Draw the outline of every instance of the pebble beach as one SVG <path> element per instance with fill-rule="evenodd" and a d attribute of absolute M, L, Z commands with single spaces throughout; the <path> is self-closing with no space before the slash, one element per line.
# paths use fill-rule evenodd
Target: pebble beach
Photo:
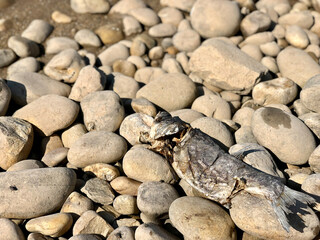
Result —
<path fill-rule="evenodd" d="M 256 240 L 320 240 L 320 0 L 46 0 L 0 0 L 0 240 Z M 289 232 L 282 227 L 268 199 L 242 191 L 231 198 L 229 209 L 210 199 L 174 172 L 168 160 L 141 140 L 141 133 L 150 132 L 156 114 L 165 111 L 207 134 L 225 151 L 264 173 L 274 176 L 291 189 L 307 194 L 315 199 L 315 204 L 311 205 L 297 201 L 286 215 L 290 226 Z"/>

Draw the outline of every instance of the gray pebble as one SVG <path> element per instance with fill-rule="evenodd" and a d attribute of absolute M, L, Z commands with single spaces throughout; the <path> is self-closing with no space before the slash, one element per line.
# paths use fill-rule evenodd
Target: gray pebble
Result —
<path fill-rule="evenodd" d="M 60 164 L 66 163 L 67 161 L 67 154 L 69 149 L 64 147 L 62 148 L 58 148 L 51 151 L 47 153 L 42 157 L 41 161 L 46 164 L 46 165 L 50 167 L 54 167 Z"/>
<path fill-rule="evenodd" d="M 86 194 L 88 198 L 97 203 L 103 204 L 104 205 L 108 205 L 112 203 L 115 196 L 111 187 L 109 183 L 108 183 L 104 180 L 97 178 L 93 178 L 87 181 L 86 181 L 85 185 L 81 188 L 81 192 L 82 192 Z"/>
<path fill-rule="evenodd" d="M 135 232 L 135 239 L 138 240 L 143 240 L 148 239 L 149 236 L 152 236 L 153 239 L 160 240 L 176 240 L 180 239 L 176 236 L 170 233 L 160 226 L 156 224 L 152 223 L 144 223 L 137 228 Z"/>
<path fill-rule="evenodd" d="M 16 73 L 21 72 L 36 72 L 40 70 L 40 65 L 38 61 L 33 57 L 28 57 L 19 60 L 9 66 L 7 70 L 7 79 L 10 79 L 11 76 Z"/>
<path fill-rule="evenodd" d="M 13 36 L 9 38 L 8 43 L 8 47 L 12 49 L 19 57 L 26 57 L 30 56 L 35 57 L 39 56 L 40 52 L 40 49 L 38 45 L 34 42 L 28 39 L 18 36 Z"/>
<path fill-rule="evenodd" d="M 135 240 L 134 234 L 134 230 L 132 228 L 124 226 L 123 226 L 115 229 L 107 238 L 107 240 Z"/>
<path fill-rule="evenodd" d="M 8 171 L 6 172 L 14 171 L 18 171 L 30 169 L 33 169 L 42 168 L 46 166 L 40 161 L 39 160 L 27 159 L 28 160 L 23 160 L 18 162 L 14 164 L 6 170 Z"/>
<path fill-rule="evenodd" d="M 11 64 L 16 58 L 16 56 L 13 50 L 11 49 L 0 49 L 0 68 L 5 67 Z"/>
<path fill-rule="evenodd" d="M 35 42 L 40 44 L 40 43 L 44 42 L 46 38 L 50 35 L 53 30 L 54 29 L 52 25 L 45 21 L 41 19 L 35 19 L 30 23 L 26 29 L 22 32 L 21 36 L 25 38 L 29 39 Z"/>
<path fill-rule="evenodd" d="M 79 47 L 78 43 L 74 40 L 70 38 L 66 37 L 53 37 L 46 41 L 46 48 L 45 50 L 46 54 L 56 54 L 62 51 L 67 49 L 71 49 L 78 50 L 79 48 Z"/>
<path fill-rule="evenodd" d="M 95 33 L 88 29 L 81 29 L 75 34 L 74 38 L 80 45 L 85 46 L 99 47 L 101 46 L 101 42 L 97 35 Z"/>

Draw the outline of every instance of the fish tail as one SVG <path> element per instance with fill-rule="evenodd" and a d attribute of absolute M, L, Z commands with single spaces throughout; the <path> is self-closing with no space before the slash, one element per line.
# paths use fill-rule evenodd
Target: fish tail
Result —
<path fill-rule="evenodd" d="M 292 205 L 295 205 L 297 200 L 304 203 L 309 204 L 311 205 L 315 203 L 315 201 L 312 197 L 308 195 L 291 189 L 285 186 L 284 190 L 278 199 L 272 201 L 271 204 L 278 219 L 278 220 L 283 228 L 288 232 L 290 231 L 290 225 L 286 215 L 293 212 L 288 208 Z"/>

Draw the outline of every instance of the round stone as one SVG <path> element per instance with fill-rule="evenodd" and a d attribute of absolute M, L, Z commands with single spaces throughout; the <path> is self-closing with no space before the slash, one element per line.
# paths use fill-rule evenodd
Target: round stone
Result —
<path fill-rule="evenodd" d="M 124 176 L 120 176 L 110 182 L 111 187 L 118 193 L 121 194 L 126 195 L 137 196 L 139 186 L 141 185 L 141 182 L 140 182 Z"/>
<path fill-rule="evenodd" d="M 127 145 L 125 140 L 120 136 L 114 133 L 106 131 L 95 131 L 84 134 L 77 141 L 72 144 L 68 152 L 68 161 L 73 165 L 77 167 L 82 168 L 92 164 L 99 163 L 111 163 L 116 162 L 123 157 L 127 150 Z"/>
<path fill-rule="evenodd" d="M 129 195 L 120 195 L 116 197 L 113 202 L 113 206 L 118 213 L 125 215 L 135 214 L 139 213 L 139 211 L 137 207 L 137 201 L 136 197 Z"/>
<path fill-rule="evenodd" d="M 16 73 L 25 72 L 36 72 L 40 70 L 40 65 L 38 61 L 33 57 L 28 57 L 17 61 L 9 66 L 7 70 L 7 79 L 10 79 L 11 76 Z"/>
<path fill-rule="evenodd" d="M 95 33 L 88 29 L 81 29 L 75 34 L 74 38 L 80 45 L 85 46 L 99 47 L 101 46 L 101 42 L 97 35 Z"/>
<path fill-rule="evenodd" d="M 286 39 L 288 43 L 295 47 L 303 49 L 307 47 L 309 45 L 309 41 L 308 36 L 304 30 L 300 27 L 296 25 L 291 25 L 293 26 L 288 26 L 286 29 L 285 39 Z"/>
<path fill-rule="evenodd" d="M 0 49 L 0 68 L 5 67 L 11 64 L 16 58 L 16 56 L 13 50 L 11 49 Z"/>
<path fill-rule="evenodd" d="M 233 222 L 230 217 L 224 209 L 218 205 L 206 199 L 198 197 L 182 197 L 175 200 L 171 205 L 169 211 L 169 217 L 173 225 L 182 233 L 185 238 L 192 239 L 202 239 L 204 240 L 215 239 L 236 240 L 236 231 L 235 226 Z"/>
<path fill-rule="evenodd" d="M 169 165 L 164 158 L 160 155 L 148 149 L 141 147 L 136 147 L 129 150 L 125 155 L 123 159 L 123 170 L 128 177 L 138 181 L 144 182 L 153 181 L 163 181 L 169 183 L 173 181 L 173 176 Z"/>
<path fill-rule="evenodd" d="M 148 32 L 151 37 L 168 37 L 172 36 L 176 33 L 177 29 L 174 25 L 167 23 L 159 23 L 161 24 L 154 25 L 154 26 L 150 28 Z"/>
<path fill-rule="evenodd" d="M 27 57 L 31 56 L 34 57 L 38 57 L 40 53 L 40 49 L 38 45 L 34 42 L 26 38 L 24 38 L 20 36 L 13 36 L 9 38 L 8 43 L 8 47 L 12 49 L 15 53 L 17 55 L 20 57 Z"/>
<path fill-rule="evenodd" d="M 270 28 L 271 21 L 270 17 L 265 13 L 261 12 L 263 11 L 256 10 L 245 16 L 241 22 L 240 27 L 242 33 L 245 37 L 249 36 L 258 32 L 262 32 L 268 30 L 269 26 Z"/>
<path fill-rule="evenodd" d="M 265 108 L 261 108 L 255 111 L 252 120 L 252 132 L 259 143 L 270 150 L 283 162 L 295 165 L 305 164 L 308 160 L 315 147 L 315 140 L 311 132 L 305 124 L 296 117 L 279 109 L 267 107 Z"/>
<path fill-rule="evenodd" d="M 147 215 L 156 217 L 168 212 L 169 208 L 173 201 L 179 197 L 177 192 L 174 187 L 169 184 L 161 182 L 148 182 L 141 184 L 138 190 L 137 200 L 137 204 L 140 211 Z"/>
<path fill-rule="evenodd" d="M 13 171 L 17 171 L 31 169 L 33 169 L 42 168 L 46 166 L 40 161 L 39 160 L 27 159 L 28 160 L 23 160 L 18 162 L 14 164 L 10 167 L 7 170 L 7 172 Z"/>
<path fill-rule="evenodd" d="M 51 94 L 52 95 L 46 95 L 39 98 L 21 108 L 14 113 L 13 116 L 19 118 L 23 119 L 29 122 L 35 126 L 43 135 L 48 136 L 52 135 L 56 131 L 63 129 L 69 126 L 73 123 L 77 116 L 79 111 L 79 107 L 76 103 L 69 99 L 65 97 Z"/>
<path fill-rule="evenodd" d="M 173 43 L 176 48 L 180 51 L 192 52 L 194 50 L 198 47 L 200 46 L 200 35 L 195 31 L 191 29 L 189 29 L 182 31 L 178 31 L 173 37 Z"/>
<path fill-rule="evenodd" d="M 128 48 L 124 45 L 120 43 L 118 43 L 113 45 L 112 45 L 98 55 L 98 59 L 99 59 L 102 65 L 107 65 L 112 66 L 112 65 L 116 60 L 120 60 L 122 59 L 124 60 L 128 58 L 129 56 L 129 52 Z"/>
<path fill-rule="evenodd" d="M 193 27 L 202 37 L 207 38 L 215 37 L 224 36 L 228 37 L 234 35 L 239 29 L 241 19 L 241 15 L 240 10 L 236 2 L 219 0 L 212 1 L 202 0 L 197 0 L 193 6 L 191 13 L 191 22 Z"/>
<path fill-rule="evenodd" d="M 154 26 L 155 25 L 159 23 L 159 18 L 155 12 L 150 8 L 145 8 L 137 8 L 130 10 L 129 14 L 135 18 L 142 24 L 148 27 Z"/>
<path fill-rule="evenodd" d="M 107 45 L 109 44 L 113 44 L 118 42 L 124 38 L 124 35 L 121 29 L 118 25 L 109 23 L 109 24 L 101 26 L 97 29 L 96 28 L 95 32 L 99 37 L 103 43 L 103 44 Z"/>
<path fill-rule="evenodd" d="M 165 74 L 161 75 L 151 82 L 140 89 L 137 93 L 137 98 L 142 97 L 146 98 L 151 102 L 167 111 L 171 111 L 181 109 L 190 106 L 196 97 L 196 87 L 190 78 L 183 74 L 179 73 L 172 73 L 170 74 Z"/>
<path fill-rule="evenodd" d="M 169 23 L 175 25 L 177 28 L 179 24 L 184 18 L 182 12 L 175 8 L 169 7 L 164 7 L 166 8 L 162 8 L 158 13 L 158 15 L 161 19 L 161 22 L 164 23 Z"/>
<path fill-rule="evenodd" d="M 88 131 L 110 131 L 114 132 L 119 128 L 122 121 L 124 117 L 124 108 L 121 102 L 119 95 L 112 91 L 98 91 L 89 94 L 80 101 L 81 108 L 83 112 L 84 118 L 84 123 Z"/>

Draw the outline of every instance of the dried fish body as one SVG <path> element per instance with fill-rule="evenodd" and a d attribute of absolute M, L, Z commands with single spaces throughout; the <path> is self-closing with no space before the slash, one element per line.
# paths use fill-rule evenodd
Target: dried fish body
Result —
<path fill-rule="evenodd" d="M 289 206 L 294 205 L 297 200 L 309 204 L 314 203 L 314 199 L 308 195 L 292 190 L 284 185 L 280 179 L 254 168 L 233 156 L 224 152 L 212 138 L 198 129 L 193 129 L 189 124 L 182 122 L 179 118 L 173 117 L 168 113 L 162 112 L 155 117 L 154 123 L 150 127 L 150 131 L 142 133 L 140 138 L 142 142 L 147 142 L 151 144 L 151 149 L 155 150 L 166 157 L 179 177 L 187 181 L 193 187 L 209 199 L 216 201 L 228 208 L 230 207 L 232 198 L 241 191 L 245 191 L 251 194 L 256 195 L 269 200 L 275 212 L 282 227 L 288 232 L 290 227 L 286 215 L 290 213 Z"/>

